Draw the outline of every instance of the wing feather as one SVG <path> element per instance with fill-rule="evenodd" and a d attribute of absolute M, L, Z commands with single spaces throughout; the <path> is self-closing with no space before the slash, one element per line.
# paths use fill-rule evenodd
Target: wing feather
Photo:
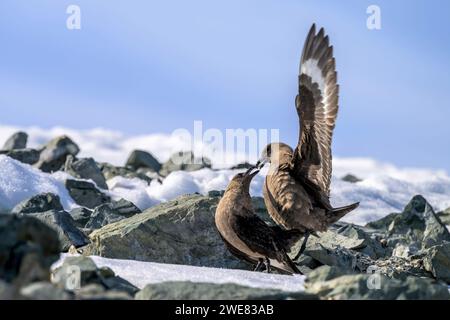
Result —
<path fill-rule="evenodd" d="M 338 111 L 338 102 L 339 88 L 337 81 L 336 63 L 333 54 L 333 48 L 329 43 L 329 38 L 322 27 L 316 35 L 315 25 L 313 25 L 306 39 L 301 59 L 299 79 L 299 93 L 296 99 L 296 104 L 300 125 L 299 139 L 294 158 L 293 171 L 296 177 L 313 185 L 316 190 L 329 196 L 332 168 L 332 160 L 331 147 L 332 137 Z"/>

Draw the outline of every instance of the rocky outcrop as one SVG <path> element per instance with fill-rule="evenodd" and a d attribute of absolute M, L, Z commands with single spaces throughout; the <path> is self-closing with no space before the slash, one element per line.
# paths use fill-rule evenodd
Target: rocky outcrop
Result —
<path fill-rule="evenodd" d="M 97 164 L 93 158 L 89 158 L 75 159 L 72 155 L 68 155 L 65 164 L 64 170 L 75 178 L 94 181 L 97 186 L 102 189 L 108 189 L 105 178 L 102 172 Z"/>
<path fill-rule="evenodd" d="M 232 256 L 225 247 L 215 227 L 214 220 L 215 209 L 220 198 L 211 198 L 199 195 L 187 195 L 157 206 L 126 219 L 108 225 L 90 234 L 92 243 L 85 248 L 85 254 L 92 254 L 111 258 L 132 259 L 144 261 L 201 266 L 236 268 L 249 268 L 247 266 Z"/>
<path fill-rule="evenodd" d="M 39 161 L 34 165 L 38 168 L 45 172 L 54 172 L 62 169 L 66 161 L 67 156 L 70 155 L 76 156 L 80 150 L 78 146 L 69 137 L 65 136 L 61 136 L 54 139 L 47 143 L 41 151 Z"/>

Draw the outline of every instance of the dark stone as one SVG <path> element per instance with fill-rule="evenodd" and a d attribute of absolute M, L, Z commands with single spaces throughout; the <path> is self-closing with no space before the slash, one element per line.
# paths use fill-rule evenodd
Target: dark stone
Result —
<path fill-rule="evenodd" d="M 79 228 L 84 228 L 91 217 L 93 211 L 83 207 L 73 209 L 70 213 L 70 214 L 74 221 L 74 224 Z"/>
<path fill-rule="evenodd" d="M 241 163 L 231 167 L 230 169 L 232 170 L 243 169 L 248 169 L 254 166 L 247 162 L 243 163 Z"/>
<path fill-rule="evenodd" d="M 3 147 L 3 150 L 7 150 L 24 149 L 26 148 L 28 137 L 27 133 L 18 131 L 20 132 L 18 132 L 14 133 L 5 143 Z"/>
<path fill-rule="evenodd" d="M 105 178 L 102 172 L 97 164 L 93 158 L 74 159 L 73 155 L 68 155 L 65 164 L 65 171 L 74 177 L 80 179 L 91 180 L 95 182 L 98 187 L 104 189 L 108 189 Z"/>
<path fill-rule="evenodd" d="M 67 179 L 65 185 L 69 193 L 72 198 L 78 205 L 93 209 L 102 204 L 110 201 L 110 197 L 106 195 L 98 190 L 95 185 L 89 182 L 85 181 Z"/>
<path fill-rule="evenodd" d="M 348 174 L 346 175 L 340 179 L 347 182 L 354 183 L 360 182 L 363 180 L 359 178 L 354 175 L 350 174 Z"/>
<path fill-rule="evenodd" d="M 39 161 L 34 165 L 38 168 L 45 172 L 54 172 L 62 169 L 66 161 L 67 156 L 70 155 L 76 156 L 80 150 L 78 146 L 67 136 L 62 136 L 56 138 L 52 140 L 44 146 L 43 150 L 41 151 Z"/>
<path fill-rule="evenodd" d="M 51 228 L 37 219 L 27 216 L 20 217 L 12 214 L 0 214 L 0 278 L 8 282 L 14 281 L 15 285 L 19 287 L 35 281 L 48 281 L 50 278 L 50 268 L 53 263 L 58 260 L 60 246 L 57 233 Z"/>
<path fill-rule="evenodd" d="M 157 172 L 161 169 L 161 165 L 158 161 L 153 155 L 148 152 L 139 150 L 134 150 L 130 155 L 126 163 L 126 166 L 136 170 L 140 168 L 146 168 L 151 169 L 151 171 Z"/>
<path fill-rule="evenodd" d="M 154 177 L 149 176 L 147 173 L 138 172 L 128 167 L 117 167 L 111 164 L 107 163 L 102 163 L 98 164 L 106 180 L 109 180 L 117 176 L 119 176 L 130 179 L 137 178 L 142 180 L 148 183 L 148 184 L 152 181 Z M 143 168 L 141 168 L 137 170 L 139 171 Z"/>
<path fill-rule="evenodd" d="M 88 237 L 74 225 L 76 224 L 68 212 L 62 211 L 51 210 L 46 212 L 32 213 L 28 213 L 27 215 L 37 218 L 45 223 L 56 231 L 57 231 L 58 235 L 61 245 L 61 251 L 67 251 L 73 244 L 76 248 L 84 246 L 90 242 Z"/>
<path fill-rule="evenodd" d="M 98 229 L 106 225 L 132 216 L 136 214 L 141 213 L 141 210 L 132 203 L 126 200 L 122 199 L 119 201 L 114 201 L 98 206 L 91 215 L 90 220 L 86 223 L 85 227 L 91 229 Z"/>
<path fill-rule="evenodd" d="M 45 212 L 51 210 L 55 210 L 60 211 L 65 210 L 61 204 L 59 196 L 51 193 L 43 193 L 21 202 L 14 207 L 11 212 L 16 214 L 23 213 L 34 213 Z"/>
<path fill-rule="evenodd" d="M 0 154 L 3 154 L 23 163 L 31 165 L 35 164 L 39 159 L 40 155 L 40 152 L 34 149 L 15 149 L 17 150 L 4 151 L 0 151 Z"/>

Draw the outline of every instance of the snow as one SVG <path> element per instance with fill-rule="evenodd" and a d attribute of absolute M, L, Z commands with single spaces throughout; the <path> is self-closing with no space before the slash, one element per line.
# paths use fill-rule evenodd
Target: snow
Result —
<path fill-rule="evenodd" d="M 219 284 L 232 283 L 255 288 L 265 288 L 276 289 L 286 291 L 300 291 L 304 290 L 304 283 L 305 277 L 301 275 L 281 275 L 247 271 L 242 270 L 201 267 L 182 265 L 166 264 L 128 260 L 112 259 L 95 256 L 91 256 L 98 267 L 106 266 L 110 268 L 119 276 L 141 289 L 148 284 L 158 283 L 172 281 L 187 281 L 203 283 L 214 283 Z M 55 263 L 52 268 L 54 269 L 61 265 L 68 254 L 62 254 L 60 260 Z"/>
<path fill-rule="evenodd" d="M 360 202 L 360 207 L 345 217 L 344 221 L 360 224 L 364 224 L 393 212 L 400 212 L 414 195 L 421 194 L 434 206 L 435 210 L 441 210 L 450 207 L 450 176 L 444 171 L 416 168 L 399 168 L 393 165 L 366 158 L 337 158 L 333 158 L 333 175 L 331 191 L 331 201 L 334 206 L 346 205 L 355 202 Z M 41 129 L 36 127 L 28 128 L 19 128 L 8 126 L 0 126 L 0 145 L 13 133 L 19 130 L 26 131 L 29 135 L 29 147 L 38 147 L 54 137 L 64 134 L 69 135 L 81 148 L 80 157 L 88 156 L 100 161 L 105 161 L 118 165 L 123 165 L 131 150 L 138 149 L 150 151 L 161 161 L 165 161 L 175 152 L 186 149 L 189 145 L 182 136 L 161 134 L 156 134 L 128 137 L 119 132 L 102 129 L 84 130 L 75 130 L 64 128 Z M 184 194 L 197 192 L 203 194 L 213 190 L 223 190 L 234 175 L 243 170 L 228 170 L 216 165 L 217 161 L 222 161 L 222 156 L 211 157 L 214 169 L 204 169 L 193 172 L 180 171 L 171 173 L 161 184 L 155 180 L 149 185 L 141 180 L 116 177 L 107 181 L 110 190 L 108 193 L 115 199 L 124 198 L 134 203 L 142 210 Z M 64 187 L 64 182 L 69 176 L 64 173 L 47 174 L 4 156 L 0 156 L 0 210 L 9 210 L 21 201 L 42 192 L 53 192 L 61 197 L 65 209 L 69 210 L 76 206 Z M 251 192 L 252 196 L 261 196 L 264 177 L 267 172 L 267 167 L 252 181 Z M 350 172 L 363 180 L 357 183 L 349 183 L 339 179 Z"/>

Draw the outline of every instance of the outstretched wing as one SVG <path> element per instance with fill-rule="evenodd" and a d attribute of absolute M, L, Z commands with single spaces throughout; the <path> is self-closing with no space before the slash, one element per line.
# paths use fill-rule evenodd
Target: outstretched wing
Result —
<path fill-rule="evenodd" d="M 312 185 L 314 189 L 329 196 L 329 190 L 331 178 L 332 166 L 331 141 L 338 110 L 338 94 L 337 73 L 335 69 L 335 60 L 333 56 L 333 47 L 329 45 L 329 37 L 325 36 L 323 27 L 316 35 L 315 25 L 313 25 L 307 37 L 303 50 L 300 67 L 299 82 L 299 93 L 296 98 L 296 104 L 300 125 L 299 139 L 294 158 L 293 171 L 296 177 Z"/>

